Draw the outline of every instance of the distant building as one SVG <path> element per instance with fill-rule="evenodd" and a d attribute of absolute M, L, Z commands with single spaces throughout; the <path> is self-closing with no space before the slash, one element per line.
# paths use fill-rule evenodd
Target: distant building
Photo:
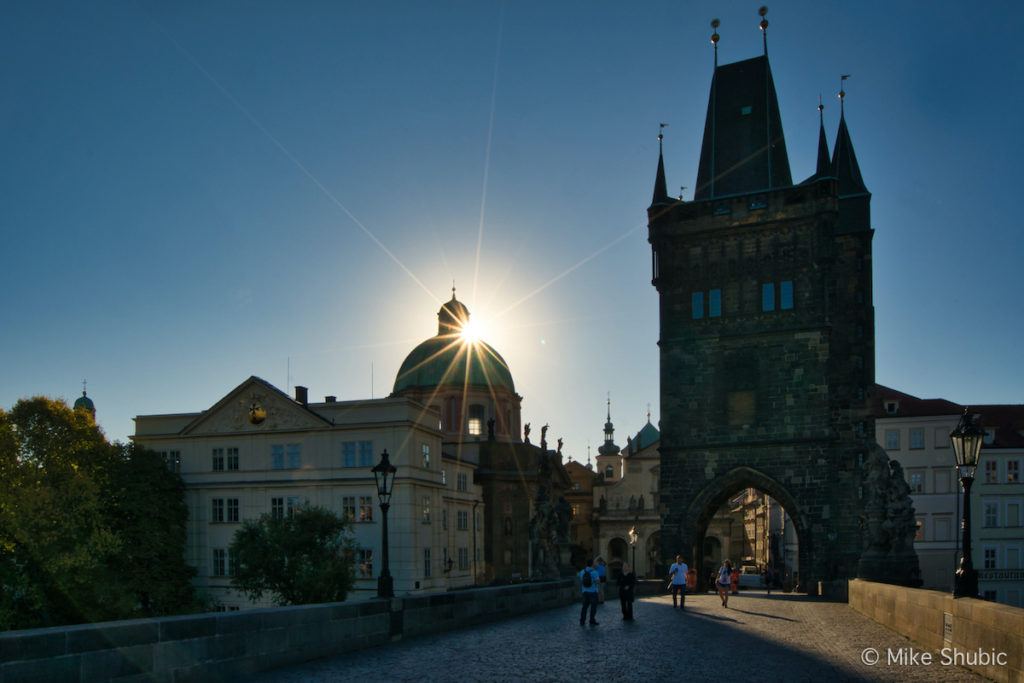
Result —
<path fill-rule="evenodd" d="M 593 491 L 599 476 L 594 472 L 592 464 L 585 465 L 571 460 L 564 467 L 571 481 L 570 489 L 566 492 L 565 497 L 570 506 L 571 514 L 570 526 L 571 562 L 574 568 L 583 568 L 587 559 L 594 558 L 594 521 L 595 507 Z"/>

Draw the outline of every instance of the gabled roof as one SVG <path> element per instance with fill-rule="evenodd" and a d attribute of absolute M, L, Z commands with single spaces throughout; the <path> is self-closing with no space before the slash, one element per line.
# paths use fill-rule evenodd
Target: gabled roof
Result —
<path fill-rule="evenodd" d="M 960 415 L 965 407 L 942 398 L 924 399 L 904 393 L 883 385 L 875 384 L 874 398 L 872 404 L 872 415 L 877 418 L 908 417 L 923 417 L 949 415 Z M 886 403 L 894 401 L 898 403 L 897 410 L 893 412 L 886 412 Z"/>
<path fill-rule="evenodd" d="M 301 416 L 305 426 L 289 420 L 288 427 L 308 428 L 313 427 L 331 427 L 332 423 L 308 407 L 296 401 L 268 382 L 256 376 L 250 376 L 210 408 L 199 415 L 180 432 L 184 435 L 196 432 L 210 421 L 223 416 L 227 412 L 230 405 L 240 400 L 241 395 L 247 390 L 262 390 L 267 396 L 266 402 L 274 405 L 263 405 L 264 409 L 270 410 L 278 406 L 296 416 Z M 247 423 L 240 422 L 239 429 L 248 429 Z M 276 427 L 272 421 L 266 425 L 272 429 Z M 241 415 L 237 409 L 236 414 Z"/>
<path fill-rule="evenodd" d="M 712 81 L 694 199 L 703 200 L 726 195 L 751 193 L 775 188 L 792 186 L 792 182 L 777 96 L 767 55 L 716 67 Z"/>

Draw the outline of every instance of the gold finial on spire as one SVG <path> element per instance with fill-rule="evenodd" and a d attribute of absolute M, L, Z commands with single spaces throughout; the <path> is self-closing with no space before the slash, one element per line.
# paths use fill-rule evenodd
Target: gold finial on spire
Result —
<path fill-rule="evenodd" d="M 85 396 L 87 395 L 86 386 L 87 388 L 87 382 L 84 378 L 82 381 L 83 389 L 82 395 Z"/>
<path fill-rule="evenodd" d="M 670 124 L 662 122 L 659 125 L 659 131 L 658 135 L 659 145 L 660 146 L 664 136 L 663 132 L 664 128 L 668 127 Z"/>
<path fill-rule="evenodd" d="M 849 73 L 841 76 L 841 86 L 838 95 L 841 105 L 841 116 L 844 112 L 844 103 L 846 94 L 844 88 L 845 81 L 850 77 Z"/>
<path fill-rule="evenodd" d="M 453 277 L 452 286 L 452 295 L 453 301 L 456 297 L 456 292 L 455 281 Z"/>
<path fill-rule="evenodd" d="M 717 49 L 720 38 L 720 36 L 717 31 L 720 25 L 720 20 L 717 18 L 713 18 L 710 24 L 713 30 L 713 32 L 710 39 L 714 49 L 714 64 L 717 69 Z"/>
<path fill-rule="evenodd" d="M 759 24 L 760 29 L 762 33 L 764 50 L 764 54 L 767 55 L 767 30 L 769 23 L 766 17 L 768 10 L 767 6 L 762 5 L 758 11 L 759 16 L 762 18 Z"/>

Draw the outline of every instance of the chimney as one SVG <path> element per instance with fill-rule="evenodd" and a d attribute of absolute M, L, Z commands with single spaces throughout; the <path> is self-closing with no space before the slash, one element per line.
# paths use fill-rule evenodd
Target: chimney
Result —
<path fill-rule="evenodd" d="M 336 396 L 332 395 L 329 395 L 325 397 L 325 402 L 328 403 L 335 403 L 337 400 Z"/>
<path fill-rule="evenodd" d="M 308 405 L 308 388 L 303 386 L 295 385 L 295 400 L 300 403 L 304 406 Z"/>

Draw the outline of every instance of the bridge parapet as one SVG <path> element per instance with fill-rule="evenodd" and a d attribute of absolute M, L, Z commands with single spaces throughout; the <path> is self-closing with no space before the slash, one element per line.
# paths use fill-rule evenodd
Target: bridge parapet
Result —
<path fill-rule="evenodd" d="M 964 657 L 959 664 L 996 681 L 1024 681 L 1024 609 L 971 598 L 954 598 L 947 593 L 855 579 L 849 582 L 849 605 L 858 612 L 932 650 L 941 652 L 962 653 Z M 1005 654 L 1005 664 L 994 663 L 990 665 L 972 663 L 971 655 L 981 652 Z"/>
<path fill-rule="evenodd" d="M 472 589 L 410 597 L 347 603 L 331 603 L 88 624 L 0 633 L 0 680 L 4 683 L 46 680 L 71 681 L 152 680 L 156 681 L 233 680 L 265 670 L 371 647 L 409 636 L 446 631 L 568 604 L 577 598 L 573 579 Z"/>

